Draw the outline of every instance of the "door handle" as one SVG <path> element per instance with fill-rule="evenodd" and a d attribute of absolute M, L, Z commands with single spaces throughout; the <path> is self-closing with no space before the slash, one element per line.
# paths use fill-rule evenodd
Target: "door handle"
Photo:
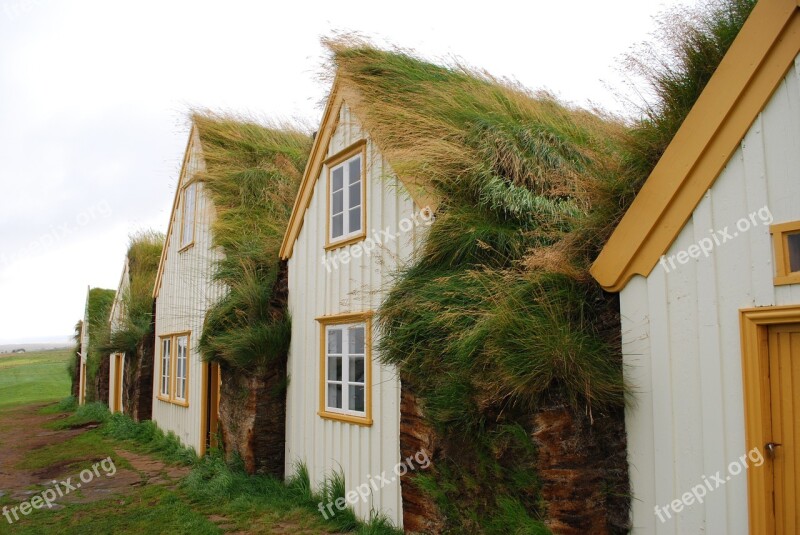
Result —
<path fill-rule="evenodd" d="M 765 448 L 767 452 L 767 456 L 772 459 L 774 459 L 776 454 L 776 448 L 781 446 L 782 444 L 777 443 L 773 442 L 770 442 L 765 445 Z"/>

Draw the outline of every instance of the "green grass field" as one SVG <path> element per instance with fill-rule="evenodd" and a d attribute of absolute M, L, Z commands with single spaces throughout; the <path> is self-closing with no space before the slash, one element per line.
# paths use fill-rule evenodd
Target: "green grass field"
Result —
<path fill-rule="evenodd" d="M 6 408 L 17 405 L 41 402 L 56 401 L 67 397 L 70 393 L 70 379 L 67 372 L 67 364 L 73 355 L 72 349 L 60 349 L 47 351 L 33 352 L 17 355 L 0 355 L 0 408 Z"/>

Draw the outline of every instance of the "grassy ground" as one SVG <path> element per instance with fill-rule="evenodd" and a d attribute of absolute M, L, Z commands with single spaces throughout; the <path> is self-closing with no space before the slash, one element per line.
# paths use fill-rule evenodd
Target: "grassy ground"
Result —
<path fill-rule="evenodd" d="M 59 400 L 69 395 L 70 389 L 70 380 L 66 372 L 66 367 L 73 354 L 71 349 L 61 349 L 8 356 L 4 355 L 0 356 L 0 409 L 22 404 Z"/>
<path fill-rule="evenodd" d="M 349 532 L 370 535 L 393 535 L 398 533 L 380 519 L 368 525 L 357 522 L 351 510 L 343 511 L 331 521 L 325 521 L 317 510 L 318 503 L 342 495 L 346 490 L 342 481 L 331 487 L 329 499 L 310 491 L 307 478 L 297 478 L 289 485 L 272 478 L 247 475 L 238 468 L 226 465 L 219 453 L 198 461 L 192 451 L 182 448 L 173 437 L 165 435 L 150 422 L 138 424 L 121 415 L 110 416 L 103 404 L 93 403 L 77 409 L 72 398 L 54 404 L 50 401 L 69 394 L 69 382 L 65 369 L 71 350 L 0 357 L 0 512 L 18 507 L 51 488 L 53 480 L 78 482 L 77 475 L 101 460 L 111 458 L 116 469 L 113 476 L 99 478 L 56 501 L 54 509 L 38 508 L 10 525 L 4 516 L 0 516 L 0 534 L 125 533 L 213 534 L 228 533 L 331 535 Z"/>

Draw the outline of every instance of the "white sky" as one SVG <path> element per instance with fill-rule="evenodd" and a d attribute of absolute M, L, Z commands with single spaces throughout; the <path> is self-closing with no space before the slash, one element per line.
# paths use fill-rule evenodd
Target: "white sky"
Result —
<path fill-rule="evenodd" d="M 337 32 L 356 31 L 379 43 L 411 48 L 430 60 L 455 58 L 496 75 L 513 78 L 532 89 L 545 88 L 574 103 L 622 111 L 610 88 L 621 88 L 620 59 L 634 44 L 648 39 L 655 26 L 652 17 L 672 5 L 695 0 L 650 0 L 494 1 L 480 3 L 417 1 L 389 2 L 335 1 L 277 2 L 237 1 L 112 1 L 0 0 L 0 344 L 65 339 L 83 313 L 86 285 L 117 288 L 130 233 L 143 227 L 165 231 L 188 130 L 185 113 L 190 106 L 254 113 L 269 118 L 298 118 L 315 127 L 328 86 L 318 79 L 326 56 L 319 39 Z"/>

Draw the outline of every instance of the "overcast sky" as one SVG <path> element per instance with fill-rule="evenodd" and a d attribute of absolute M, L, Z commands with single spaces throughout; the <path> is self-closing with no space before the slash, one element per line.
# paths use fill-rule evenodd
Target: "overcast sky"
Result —
<path fill-rule="evenodd" d="M 165 231 L 188 130 L 186 111 L 192 106 L 255 114 L 268 118 L 301 119 L 313 127 L 318 123 L 328 86 L 319 79 L 326 56 L 319 38 L 354 30 L 382 45 L 389 44 L 416 50 L 421 56 L 438 61 L 455 58 L 498 76 L 513 78 L 532 89 L 547 88 L 565 100 L 581 105 L 595 104 L 618 112 L 622 109 L 611 89 L 621 85 L 620 58 L 656 28 L 653 17 L 676 3 L 691 3 L 695 0 L 616 0 L 451 2 L 415 1 L 391 2 L 135 1 L 0 0 L 0 344 L 66 339 L 82 314 L 87 286 L 117 288 L 130 233 L 147 227 Z"/>

